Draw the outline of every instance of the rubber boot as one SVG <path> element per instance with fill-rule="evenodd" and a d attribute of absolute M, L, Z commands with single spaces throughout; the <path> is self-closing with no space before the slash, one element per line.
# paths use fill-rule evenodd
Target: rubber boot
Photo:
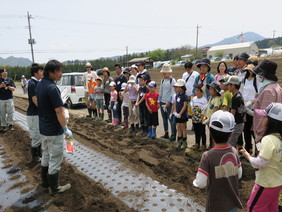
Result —
<path fill-rule="evenodd" d="M 139 124 L 136 124 L 135 127 L 135 132 L 137 133 L 139 130 Z"/>
<path fill-rule="evenodd" d="M 118 120 L 119 122 L 118 118 L 114 118 L 113 123 L 112 125 L 115 126 L 119 125 L 118 124 Z"/>
<path fill-rule="evenodd" d="M 135 127 L 134 124 L 131 124 L 130 131 L 130 133 L 133 133 L 135 131 Z"/>
<path fill-rule="evenodd" d="M 187 147 L 187 137 L 183 137 L 182 139 L 183 143 L 182 144 L 181 149 L 184 149 L 184 151 Z"/>
<path fill-rule="evenodd" d="M 104 118 L 104 113 L 101 113 L 101 119 L 103 122 Z"/>
<path fill-rule="evenodd" d="M 143 137 L 146 137 L 148 133 L 148 126 L 142 126 L 143 133 L 142 134 Z"/>
<path fill-rule="evenodd" d="M 92 116 L 92 109 L 90 108 L 88 108 L 88 111 L 89 115 L 86 115 L 86 117 L 91 118 Z"/>
<path fill-rule="evenodd" d="M 32 146 L 31 151 L 32 157 L 32 161 L 38 163 L 41 161 L 39 156 L 38 153 L 38 147 L 33 148 Z"/>
<path fill-rule="evenodd" d="M 151 135 L 152 139 L 154 139 L 156 138 L 156 127 L 153 127 L 152 130 L 152 137 Z"/>
<path fill-rule="evenodd" d="M 98 118 L 98 115 L 96 107 L 94 110 L 93 108 L 93 118 L 96 119 Z"/>
<path fill-rule="evenodd" d="M 108 119 L 105 121 L 108 123 L 112 123 L 112 115 L 111 110 L 108 110 Z"/>
<path fill-rule="evenodd" d="M 152 130 L 153 130 L 151 126 L 150 128 L 149 126 L 148 131 L 147 137 L 150 138 L 152 137 L 152 132 L 153 134 Z"/>
<path fill-rule="evenodd" d="M 125 120 L 124 123 L 125 123 L 124 128 L 128 128 L 128 120 Z"/>
<path fill-rule="evenodd" d="M 58 182 L 59 180 L 59 172 L 55 173 L 57 174 L 51 174 L 53 175 L 48 174 L 48 179 L 49 185 L 51 189 L 52 192 L 51 195 L 54 196 L 58 194 L 62 193 L 69 189 L 70 189 L 71 185 L 69 183 L 63 186 L 60 186 Z"/>
<path fill-rule="evenodd" d="M 42 184 L 41 182 L 42 187 L 46 188 L 46 190 L 49 186 L 48 179 L 48 167 L 41 166 L 41 176 Z"/>
<path fill-rule="evenodd" d="M 170 138 L 169 137 L 169 133 L 168 132 L 164 132 L 166 133 L 162 136 L 161 137 L 161 138 L 166 139 Z"/>
<path fill-rule="evenodd" d="M 180 149 L 183 143 L 182 137 L 178 137 L 177 139 L 177 143 L 176 148 L 179 149 Z"/>
<path fill-rule="evenodd" d="M 41 145 L 40 145 L 37 147 L 38 151 L 38 155 L 41 159 L 42 157 L 42 152 Z"/>

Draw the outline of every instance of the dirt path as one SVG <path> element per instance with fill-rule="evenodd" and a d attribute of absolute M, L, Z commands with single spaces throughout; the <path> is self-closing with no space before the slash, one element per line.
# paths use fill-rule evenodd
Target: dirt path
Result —
<path fill-rule="evenodd" d="M 199 204 L 204 205 L 205 203 L 205 190 L 201 190 L 193 187 L 192 182 L 195 176 L 201 155 L 200 153 L 194 152 L 188 156 L 181 152 L 175 150 L 175 144 L 159 139 L 152 140 L 140 136 L 139 134 L 135 135 L 130 135 L 128 129 L 124 129 L 119 127 L 113 127 L 104 122 L 100 122 L 88 119 L 72 113 L 71 116 L 69 126 L 75 134 L 75 138 L 82 142 L 82 143 L 103 153 L 117 160 L 121 161 L 125 164 L 138 172 L 141 172 L 157 180 L 163 184 L 188 196 Z M 250 194 L 253 183 L 254 175 L 254 171 L 249 166 L 244 165 L 243 177 L 240 183 L 240 193 L 242 202 L 245 205 Z M 25 110 L 26 105 L 25 100 L 21 99 L 15 100 L 15 105 Z M 70 169 L 75 172 L 73 168 L 65 164 L 62 170 Z M 84 191 L 88 195 L 89 190 L 84 190 L 78 193 L 84 196 Z M 30 141 L 26 141 L 27 145 Z M 27 153 L 26 157 L 29 157 Z"/>

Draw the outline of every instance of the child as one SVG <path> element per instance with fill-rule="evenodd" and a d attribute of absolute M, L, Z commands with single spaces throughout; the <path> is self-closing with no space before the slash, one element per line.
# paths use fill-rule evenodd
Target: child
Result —
<path fill-rule="evenodd" d="M 104 88 L 102 84 L 102 79 L 99 77 L 96 79 L 97 85 L 94 89 L 94 91 L 96 99 L 96 107 L 98 111 L 99 116 L 98 119 L 99 120 L 103 120 L 104 118 L 104 106 L 103 102 L 104 96 Z"/>
<path fill-rule="evenodd" d="M 188 120 L 188 116 L 187 107 L 188 98 L 186 95 L 186 91 L 185 80 L 181 79 L 178 79 L 175 85 L 176 89 L 176 94 L 174 106 L 174 113 L 177 129 L 178 134 L 177 141 L 178 141 L 177 148 L 180 149 L 180 148 L 185 149 L 187 148 L 187 134 L 186 125 Z"/>
<path fill-rule="evenodd" d="M 234 131 L 228 141 L 229 144 L 235 147 L 241 148 L 243 145 L 243 141 L 242 134 L 244 127 L 244 117 L 245 113 L 244 100 L 241 93 L 239 91 L 241 82 L 239 77 L 237 76 L 231 76 L 226 83 L 223 84 L 228 85 L 229 90 L 233 95 L 231 103 L 230 112 L 234 115 L 235 119 L 235 126 Z"/>
<path fill-rule="evenodd" d="M 172 106 L 170 115 L 169 119 L 170 118 L 172 126 L 175 126 L 175 129 L 176 127 L 176 118 L 174 113 L 173 113 L 175 110 L 175 106 L 177 91 L 177 87 L 173 86 L 175 90 L 175 92 L 171 98 L 171 104 Z M 175 141 L 176 139 L 176 137 L 172 137 L 172 136 L 168 139 L 171 141 Z M 176 129 L 174 130 L 177 131 Z"/>
<path fill-rule="evenodd" d="M 278 203 L 279 193 L 282 189 L 282 121 L 282 103 L 272 103 L 263 110 L 255 109 L 255 113 L 263 117 L 263 123 L 267 128 L 266 132 L 263 137 L 259 146 L 258 145 L 259 155 L 256 157 L 251 157 L 249 153 L 244 149 L 240 150 L 244 157 L 249 161 L 253 168 L 258 169 L 256 175 L 255 184 L 253 188 L 249 199 L 247 203 L 247 207 L 248 211 L 262 211 L 271 212 L 278 211 Z"/>
<path fill-rule="evenodd" d="M 199 86 L 195 88 L 195 92 L 196 96 L 194 97 L 193 98 L 190 103 L 192 110 L 192 122 L 194 129 L 195 135 L 195 139 L 196 143 L 197 144 L 193 145 L 192 149 L 197 150 L 199 150 L 201 141 L 202 138 L 202 144 L 201 149 L 205 149 L 206 145 L 206 139 L 205 126 L 202 122 L 204 117 L 204 113 L 208 103 L 206 98 L 205 98 L 203 94 L 203 90 Z"/>
<path fill-rule="evenodd" d="M 226 76 L 223 77 L 223 78 L 219 80 L 220 85 L 223 92 L 223 93 L 220 94 L 224 97 L 222 97 L 222 110 L 227 111 L 229 111 L 231 104 L 232 96 L 233 96 L 231 92 L 228 89 L 228 85 L 224 85 L 224 83 L 228 81 L 229 77 L 229 75 Z"/>
<path fill-rule="evenodd" d="M 209 122 L 209 120 L 213 113 L 220 109 L 221 107 L 222 102 L 220 96 L 221 96 L 220 91 L 221 91 L 220 86 L 217 81 L 213 81 L 213 82 L 207 85 L 208 90 L 209 88 L 210 97 L 207 108 L 205 114 L 205 116 L 203 120 L 203 124 L 208 124 Z M 204 145 L 201 146 L 203 147 L 198 150 L 202 151 L 206 150 L 206 146 Z M 212 146 L 212 139 L 210 134 L 210 144 L 209 148 L 213 147 Z"/>
<path fill-rule="evenodd" d="M 129 98 L 128 96 L 129 102 L 129 121 L 131 128 L 131 133 L 135 131 L 135 125 L 137 131 L 139 128 L 139 108 L 135 106 L 138 95 L 138 92 L 139 86 L 136 82 L 136 77 L 133 75 L 132 74 L 129 78 L 129 80 L 127 86 L 126 86 L 124 91 L 129 93 Z"/>
<path fill-rule="evenodd" d="M 149 111 L 148 118 L 149 133 L 148 133 L 147 137 L 152 138 L 154 139 L 156 136 L 156 128 L 159 124 L 158 119 L 158 110 L 160 106 L 158 102 L 157 102 L 159 94 L 156 92 L 156 88 L 157 84 L 153 81 L 151 81 L 148 85 L 149 89 L 149 93 L 146 94 L 145 99 L 145 103 L 148 110 Z"/>
<path fill-rule="evenodd" d="M 89 100 L 89 105 L 88 109 L 89 115 L 86 116 L 88 117 L 92 117 L 92 111 L 93 113 L 93 118 L 96 118 L 97 116 L 96 102 L 94 90 L 96 85 L 97 85 L 97 83 L 93 77 L 91 77 L 88 81 L 88 87 L 89 97 L 87 98 L 89 98 L 88 102 Z"/>
<path fill-rule="evenodd" d="M 118 94 L 116 90 L 115 91 L 116 83 L 114 82 L 112 82 L 109 84 L 110 88 L 110 92 L 111 90 L 110 95 L 111 95 L 110 100 L 109 109 L 111 109 L 113 114 L 113 118 L 114 117 L 112 125 L 115 126 L 119 125 L 118 124 L 119 118 L 118 110 L 117 109 L 118 105 L 117 98 Z"/>
<path fill-rule="evenodd" d="M 127 83 L 122 83 L 121 87 L 121 91 L 119 93 L 120 98 L 122 101 L 122 106 L 123 110 L 124 120 L 125 123 L 124 128 L 128 128 L 128 124 L 129 110 L 129 92 L 125 90 L 125 89 L 127 85 Z"/>
<path fill-rule="evenodd" d="M 242 204 L 239 198 L 238 180 L 242 177 L 242 169 L 237 150 L 233 147 L 227 144 L 228 139 L 234 128 L 235 121 L 233 115 L 226 111 L 218 110 L 211 116 L 209 126 L 211 135 L 215 144 L 213 148 L 203 153 L 196 177 L 192 184 L 195 186 L 201 188 L 207 187 L 207 194 L 206 211 L 219 212 L 237 211 L 238 208 L 242 208 Z"/>
<path fill-rule="evenodd" d="M 195 78 L 194 87 L 194 88 L 198 85 L 200 85 L 201 86 L 204 93 L 204 95 L 208 100 L 210 96 L 209 90 L 208 90 L 206 85 L 207 85 L 214 81 L 214 76 L 210 73 L 209 73 L 211 69 L 210 64 L 210 60 L 207 58 L 203 58 L 197 65 L 197 66 L 200 70 L 200 75 L 199 75 Z M 193 93 L 195 93 L 195 90 L 193 90 Z"/>
<path fill-rule="evenodd" d="M 138 95 L 135 106 L 138 107 L 139 107 L 139 114 L 140 122 L 143 132 L 142 136 L 144 137 L 147 136 L 148 132 L 148 110 L 145 103 L 145 97 L 146 95 L 149 91 L 147 85 L 147 81 L 148 79 L 146 75 L 142 75 L 139 77 L 139 81 L 140 85 L 138 92 Z"/>

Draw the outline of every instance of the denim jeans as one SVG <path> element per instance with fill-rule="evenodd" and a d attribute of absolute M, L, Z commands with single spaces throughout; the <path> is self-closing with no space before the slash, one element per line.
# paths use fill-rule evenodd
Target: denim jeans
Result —
<path fill-rule="evenodd" d="M 49 167 L 48 172 L 48 174 L 56 174 L 61 168 L 61 164 L 63 160 L 64 144 L 64 134 L 56 136 L 49 136 L 41 135 L 42 137 L 42 147 L 41 145 L 42 151 L 42 158 L 41 165 L 45 167 Z"/>
<path fill-rule="evenodd" d="M 116 110 L 113 109 L 113 108 L 115 104 L 115 102 L 113 101 L 111 101 L 111 106 L 113 114 L 114 119 L 115 118 L 119 118 L 119 110 L 122 110 L 119 108 L 119 104 L 117 102 L 116 106 Z"/>
<path fill-rule="evenodd" d="M 171 130 L 172 132 L 170 133 L 174 136 L 176 136 L 176 124 L 172 124 L 172 122 L 169 118 L 170 113 L 171 111 L 172 105 L 170 104 L 171 105 L 167 108 L 166 112 L 164 111 L 162 106 L 166 104 L 166 103 L 161 102 L 160 104 L 161 108 L 161 113 L 163 121 L 163 125 L 165 133 L 166 132 L 168 132 L 168 122 L 170 122 Z"/>

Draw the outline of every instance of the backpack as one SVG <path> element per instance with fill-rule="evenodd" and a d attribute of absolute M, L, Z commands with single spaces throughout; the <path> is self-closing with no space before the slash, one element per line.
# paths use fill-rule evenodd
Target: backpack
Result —
<path fill-rule="evenodd" d="M 170 85 L 172 83 L 172 79 L 173 79 L 171 76 L 170 81 Z M 164 80 L 165 79 L 162 79 L 161 84 L 163 84 Z"/>

